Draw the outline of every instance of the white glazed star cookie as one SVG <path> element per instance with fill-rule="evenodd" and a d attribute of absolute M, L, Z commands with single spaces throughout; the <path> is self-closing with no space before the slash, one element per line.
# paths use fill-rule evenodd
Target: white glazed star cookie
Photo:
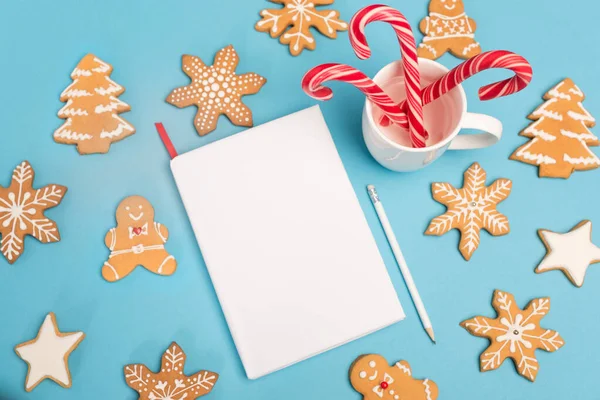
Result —
<path fill-rule="evenodd" d="M 84 332 L 61 333 L 58 329 L 56 318 L 54 313 L 49 313 L 46 317 L 35 339 L 18 345 L 15 349 L 17 355 L 27 363 L 29 367 L 25 385 L 25 391 L 30 392 L 45 379 L 50 379 L 65 388 L 70 388 L 72 384 L 68 363 L 68 358 L 72 352 L 76 349 L 85 336 Z"/>
<path fill-rule="evenodd" d="M 591 240 L 592 226 L 592 222 L 586 220 L 581 222 L 570 231 L 563 234 L 541 229 L 537 232 L 546 247 L 548 252 L 546 256 L 535 270 L 536 273 L 542 273 L 548 271 L 557 269 L 563 271 L 573 284 L 579 287 L 583 285 L 584 280 L 588 267 L 592 264 L 600 262 L 600 248 L 593 244 Z"/>

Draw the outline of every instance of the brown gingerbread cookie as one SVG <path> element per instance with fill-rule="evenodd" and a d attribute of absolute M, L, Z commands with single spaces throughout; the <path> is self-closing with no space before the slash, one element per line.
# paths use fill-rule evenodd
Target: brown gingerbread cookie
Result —
<path fill-rule="evenodd" d="M 405 361 L 401 361 L 392 366 L 390 366 L 383 356 L 373 354 L 360 356 L 352 365 L 350 371 L 350 380 L 352 385 L 356 391 L 363 395 L 363 400 L 436 400 L 438 396 L 438 388 L 434 381 L 427 379 L 421 380 L 413 378 L 410 365 Z"/>
<path fill-rule="evenodd" d="M 348 24 L 340 19 L 340 15 L 338 11 L 326 9 L 321 10 L 316 7 L 334 4 L 334 0 L 270 0 L 274 3 L 280 3 L 283 7 L 279 9 L 265 9 L 260 12 L 262 19 L 256 23 L 255 29 L 260 32 L 268 32 L 272 38 L 279 37 L 280 43 L 289 46 L 290 53 L 294 56 L 298 56 L 305 48 L 313 51 L 316 47 L 316 41 L 311 32 L 311 27 L 315 28 L 324 35 L 335 40 L 338 31 L 344 31 L 348 29 Z"/>
<path fill-rule="evenodd" d="M 425 36 L 418 48 L 418 56 L 425 58 L 434 60 L 440 57 L 448 51 L 455 56 L 464 59 L 469 59 L 481 53 L 481 48 L 479 43 L 474 40 L 474 33 L 477 27 L 476 22 L 465 14 L 464 5 L 462 0 L 431 0 L 429 6 L 429 15 L 421 21 L 419 27 L 421 31 Z"/>
<path fill-rule="evenodd" d="M 211 66 L 205 65 L 199 57 L 185 54 L 182 58 L 182 68 L 184 72 L 192 81 L 189 85 L 174 89 L 167 98 L 167 102 L 180 108 L 196 105 L 198 109 L 194 124 L 199 135 L 203 136 L 216 129 L 219 116 L 225 114 L 234 125 L 249 127 L 253 126 L 252 112 L 242 101 L 242 96 L 256 94 L 266 82 L 265 78 L 255 73 L 235 74 L 239 58 L 234 48 L 230 45 L 220 50 L 217 54 Z"/>
<path fill-rule="evenodd" d="M 543 97 L 545 102 L 527 117 L 534 122 L 522 131 L 520 135 L 532 139 L 520 147 L 511 155 L 510 159 L 533 165 L 539 166 L 539 177 L 563 178 L 568 179 L 574 171 L 584 171 L 598 168 L 600 164 L 600 158 L 592 152 L 589 146 L 600 146 L 599 138 L 591 132 L 590 128 L 595 127 L 595 120 L 582 104 L 585 97 L 581 90 L 571 79 L 567 78 L 551 89 Z"/>
<path fill-rule="evenodd" d="M 123 139 L 135 133 L 135 128 L 118 114 L 131 110 L 130 106 L 117 98 L 126 90 L 110 78 L 113 67 L 92 54 L 88 54 L 79 63 L 70 76 L 74 81 L 61 93 L 60 100 L 67 103 L 59 112 L 58 116 L 66 121 L 54 134 L 54 140 L 59 143 L 66 144 L 76 144 L 79 154 L 107 153 L 112 143 Z"/>
<path fill-rule="evenodd" d="M 102 269 L 102 275 L 107 281 L 112 282 L 119 280 L 127 276 L 139 265 L 154 273 L 162 275 L 171 275 L 176 271 L 177 263 L 173 256 L 166 251 L 164 244 L 167 240 L 169 235 L 167 228 L 154 220 L 154 210 L 151 204 L 144 198 L 140 196 L 130 196 L 123 200 L 119 205 L 116 212 L 117 227 L 113 228 L 106 234 L 105 243 L 111 252 Z"/>
<path fill-rule="evenodd" d="M 124 367 L 124 373 L 127 385 L 138 392 L 138 400 L 195 400 L 211 392 L 219 377 L 217 373 L 204 370 L 188 376 L 184 372 L 186 360 L 186 355 L 179 345 L 174 341 L 163 354 L 160 370 L 155 374 L 143 364 L 134 364 Z"/>
<path fill-rule="evenodd" d="M 482 372 L 494 370 L 500 367 L 506 358 L 512 358 L 519 373 L 528 380 L 535 381 L 539 368 L 539 364 L 535 356 L 535 350 L 540 349 L 553 353 L 564 345 L 564 341 L 558 332 L 540 327 L 541 320 L 550 310 L 550 298 L 538 298 L 531 301 L 524 310 L 519 308 L 512 294 L 498 290 L 495 290 L 492 304 L 497 313 L 496 319 L 480 316 L 464 321 L 460 325 L 473 335 L 489 339 L 491 345 L 480 355 L 480 368 Z"/>

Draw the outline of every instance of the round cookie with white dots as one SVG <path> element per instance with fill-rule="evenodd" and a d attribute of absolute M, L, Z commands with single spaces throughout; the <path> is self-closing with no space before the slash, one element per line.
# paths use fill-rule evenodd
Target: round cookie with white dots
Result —
<path fill-rule="evenodd" d="M 216 55 L 212 65 L 207 65 L 197 56 L 187 55 L 182 56 L 182 70 L 193 81 L 188 85 L 174 89 L 167 98 L 167 102 L 180 108 L 196 105 L 198 110 L 194 123 L 197 132 L 202 136 L 215 130 L 220 115 L 226 115 L 233 124 L 241 126 L 253 127 L 252 111 L 241 101 L 243 96 L 257 93 L 266 82 L 265 78 L 255 73 L 235 74 L 239 58 L 234 48 L 230 45 L 220 50 Z"/>
<path fill-rule="evenodd" d="M 350 381 L 355 390 L 363 395 L 363 400 L 437 400 L 439 391 L 436 384 L 432 381 L 428 379 L 420 380 L 412 377 L 412 371 L 410 365 L 405 361 L 400 361 L 391 367 L 382 355 L 370 354 L 359 357 L 353 364 L 350 369 Z"/>

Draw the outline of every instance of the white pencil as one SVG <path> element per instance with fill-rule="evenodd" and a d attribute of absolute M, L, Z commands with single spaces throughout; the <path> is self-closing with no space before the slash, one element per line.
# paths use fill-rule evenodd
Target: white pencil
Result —
<path fill-rule="evenodd" d="M 373 185 L 367 185 L 368 192 L 386 236 L 402 274 L 411 296 L 424 328 L 431 339 L 435 344 L 435 338 L 433 328 L 424 305 L 402 253 L 396 238 L 379 197 L 375 188 Z"/>

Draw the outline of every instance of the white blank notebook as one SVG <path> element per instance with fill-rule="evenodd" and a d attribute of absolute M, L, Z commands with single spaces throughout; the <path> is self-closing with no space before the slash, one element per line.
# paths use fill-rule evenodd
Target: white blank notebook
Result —
<path fill-rule="evenodd" d="M 402 320 L 404 314 L 379 251 L 319 108 L 315 106 L 173 158 L 171 168 L 247 376 L 255 379 L 343 344 Z"/>

